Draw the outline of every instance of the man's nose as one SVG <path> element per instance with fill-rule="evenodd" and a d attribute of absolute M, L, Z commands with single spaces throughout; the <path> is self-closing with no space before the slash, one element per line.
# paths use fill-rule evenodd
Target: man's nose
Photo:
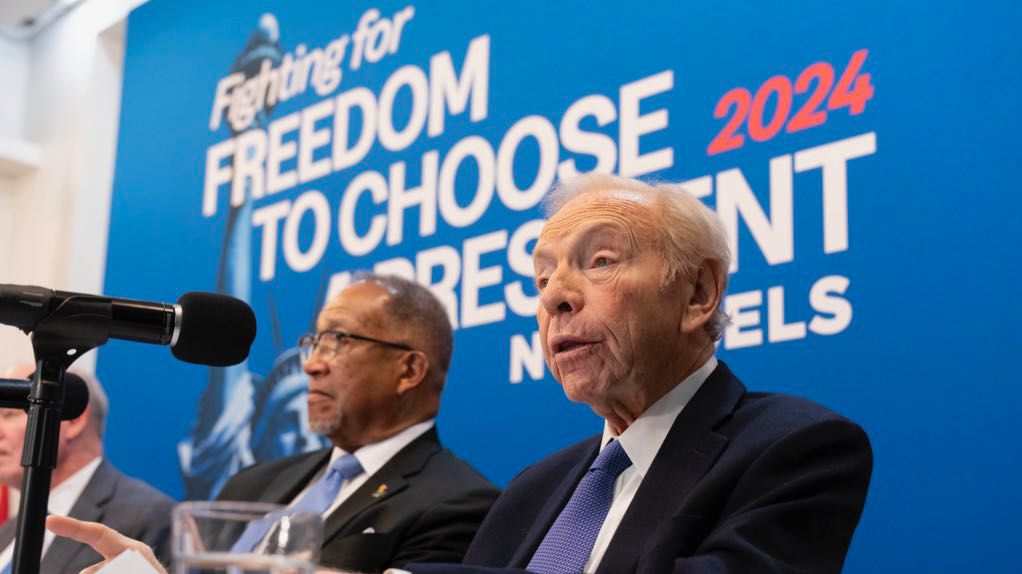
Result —
<path fill-rule="evenodd" d="M 547 312 L 552 315 L 564 313 L 576 313 L 582 309 L 584 301 L 580 287 L 580 282 L 576 272 L 558 270 L 549 277 L 546 285 L 542 290 L 540 296 L 541 304 Z"/>
<path fill-rule="evenodd" d="M 327 362 L 323 360 L 320 352 L 313 352 L 308 359 L 305 360 L 302 366 L 305 373 L 310 376 L 324 373 L 328 368 Z"/>

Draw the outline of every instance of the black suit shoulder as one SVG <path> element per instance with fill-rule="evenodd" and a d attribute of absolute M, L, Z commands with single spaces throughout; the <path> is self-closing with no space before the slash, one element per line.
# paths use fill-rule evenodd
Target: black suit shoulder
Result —
<path fill-rule="evenodd" d="M 498 490 L 492 483 L 466 462 L 455 455 L 450 450 L 443 448 L 431 456 L 423 467 L 421 473 L 425 476 L 435 479 L 429 482 L 430 487 L 438 492 L 461 492 L 467 489 L 475 488 L 492 491 Z"/>
<path fill-rule="evenodd" d="M 735 490 L 731 496 L 737 499 L 742 494 L 740 478 L 749 477 L 761 483 L 754 488 L 759 491 L 766 476 L 792 475 L 811 476 L 822 471 L 837 471 L 861 486 L 863 496 L 872 471 L 872 450 L 867 434 L 859 425 L 832 410 L 803 398 L 771 393 L 746 393 L 731 414 L 714 429 L 729 442 L 709 475 L 713 485 L 731 485 Z M 849 500 L 858 499 L 857 518 L 864 497 L 850 496 Z"/>
<path fill-rule="evenodd" d="M 742 420 L 759 420 L 762 424 L 784 429 L 789 429 L 831 420 L 855 424 L 847 418 L 826 407 L 805 398 L 777 393 L 757 392 L 745 392 L 737 403 L 731 418 Z"/>
<path fill-rule="evenodd" d="M 272 460 L 255 463 L 240 470 L 229 478 L 228 483 L 237 479 L 248 479 L 258 476 L 272 475 L 293 470 L 296 465 L 311 459 L 321 458 L 325 461 L 329 457 L 331 449 L 326 448 Z"/>
<path fill-rule="evenodd" d="M 788 440 L 807 440 L 811 442 L 814 437 L 828 441 L 848 440 L 856 443 L 872 459 L 869 440 L 864 430 L 853 421 L 823 406 L 803 398 L 779 394 L 757 392 L 744 394 L 732 413 L 721 421 L 714 430 L 727 438 L 733 450 L 754 453 L 769 454 L 771 445 L 783 444 Z"/>
<path fill-rule="evenodd" d="M 297 485 L 303 486 L 308 480 L 329 458 L 331 449 L 326 448 L 310 452 L 253 464 L 240 470 L 229 478 L 215 497 L 218 500 L 247 501 L 266 501 L 265 492 L 271 481 L 280 477 L 288 478 Z M 284 503 L 290 501 L 290 496 L 287 501 L 278 500 L 274 502 Z"/>

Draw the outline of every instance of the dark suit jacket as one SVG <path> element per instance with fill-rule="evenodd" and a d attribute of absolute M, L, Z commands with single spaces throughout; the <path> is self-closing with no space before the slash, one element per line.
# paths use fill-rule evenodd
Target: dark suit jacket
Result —
<path fill-rule="evenodd" d="M 468 465 L 441 446 L 435 429 L 431 429 L 407 445 L 325 519 L 324 540 L 320 563 L 325 566 L 362 572 L 379 572 L 391 566 L 401 567 L 412 561 L 460 561 L 478 527 L 499 493 L 495 487 Z M 219 500 L 256 501 L 288 504 L 329 460 L 330 448 L 314 452 L 256 465 L 240 471 L 227 482 L 218 496 Z"/>
<path fill-rule="evenodd" d="M 839 572 L 864 504 L 872 467 L 872 454 L 866 434 L 854 423 L 814 403 L 793 397 L 748 392 L 722 362 L 676 419 L 608 547 L 597 572 L 606 573 L 708 573 Z M 488 515 L 466 556 L 464 563 L 495 568 L 414 565 L 414 573 L 453 572 L 495 572 L 524 568 L 598 452 L 599 435 L 563 450 L 522 471 L 511 483 Z"/>
<path fill-rule="evenodd" d="M 104 459 L 100 464 L 70 511 L 69 516 L 82 520 L 100 522 L 129 537 L 143 542 L 150 546 L 162 561 L 169 562 L 170 552 L 171 513 L 174 503 L 169 497 L 145 483 L 119 472 L 111 463 Z M 66 538 L 56 537 L 42 557 L 40 568 L 41 574 L 78 574 L 82 569 L 102 561 L 102 557 L 89 547 Z M 16 529 L 15 520 L 9 520 L 0 530 L 0 551 L 13 539 Z"/>

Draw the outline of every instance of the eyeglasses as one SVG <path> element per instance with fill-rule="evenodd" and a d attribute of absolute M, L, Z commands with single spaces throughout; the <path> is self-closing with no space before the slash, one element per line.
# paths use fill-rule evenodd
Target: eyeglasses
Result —
<path fill-rule="evenodd" d="M 327 360 L 333 358 L 341 347 L 343 339 L 349 339 L 374 343 L 387 347 L 407 351 L 415 350 L 411 346 L 401 343 L 396 343 L 361 335 L 334 330 L 326 330 L 315 334 L 309 333 L 302 336 L 298 341 L 298 345 L 302 361 L 308 361 L 318 348 L 322 359 Z"/>

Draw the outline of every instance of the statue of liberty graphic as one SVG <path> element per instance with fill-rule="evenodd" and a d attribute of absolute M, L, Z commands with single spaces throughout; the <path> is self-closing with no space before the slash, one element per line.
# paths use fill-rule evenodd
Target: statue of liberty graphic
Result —
<path fill-rule="evenodd" d="M 328 443 L 308 429 L 306 401 L 307 381 L 296 346 L 282 344 L 271 297 L 269 313 L 278 353 L 268 374 L 264 377 L 252 372 L 247 361 L 232 367 L 210 369 L 208 383 L 199 401 L 194 424 L 189 435 L 179 442 L 178 453 L 186 499 L 205 499 L 214 496 L 228 478 L 239 470 L 254 463 L 321 448 Z M 230 208 L 220 253 L 217 278 L 217 291 L 248 301 L 251 299 L 252 198 L 249 192 L 244 203 Z M 282 59 L 277 19 L 271 14 L 265 14 L 232 66 L 231 73 L 242 72 L 248 78 L 258 74 L 264 60 L 277 67 Z M 272 106 L 267 106 L 257 114 L 249 129 L 267 127 Z"/>

